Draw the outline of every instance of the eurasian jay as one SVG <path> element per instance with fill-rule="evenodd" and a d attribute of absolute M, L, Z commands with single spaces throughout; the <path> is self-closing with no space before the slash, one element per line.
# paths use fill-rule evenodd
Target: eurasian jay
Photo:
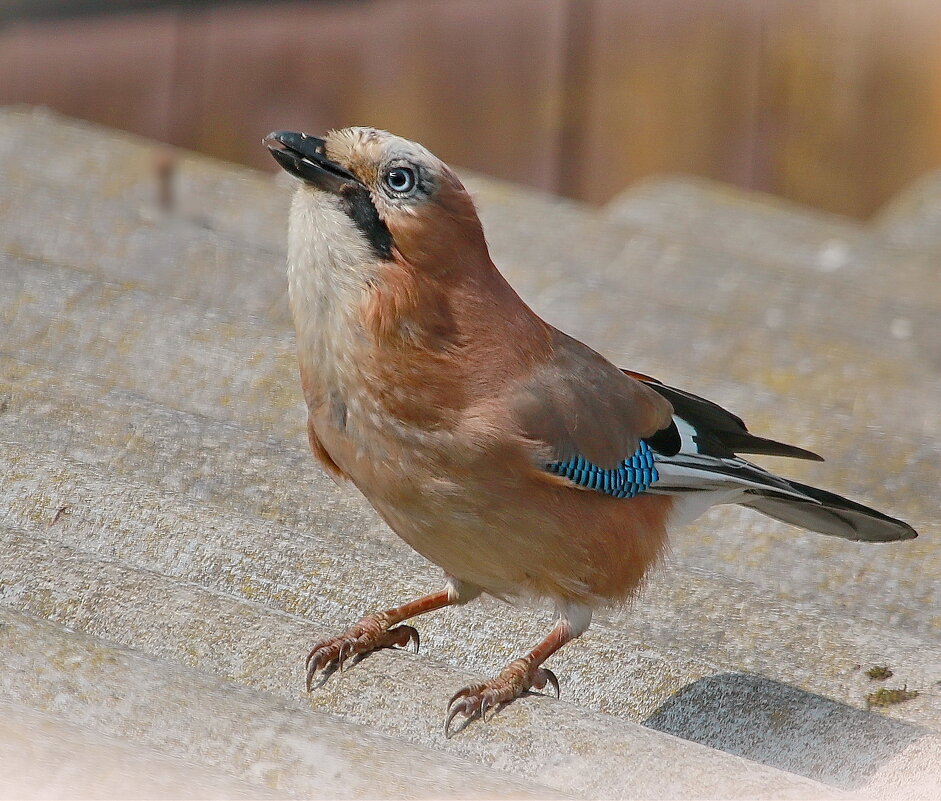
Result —
<path fill-rule="evenodd" d="M 736 503 L 815 532 L 874 543 L 917 537 L 908 524 L 834 494 L 774 475 L 736 454 L 763 454 L 820 460 L 813 452 L 750 434 L 740 418 L 711 402 L 638 373 L 618 369 L 595 351 L 544 322 L 520 298 L 492 263 L 473 201 L 453 171 L 421 145 L 372 128 L 348 128 L 320 138 L 293 132 L 274 132 L 264 140 L 277 162 L 299 181 L 290 211 L 287 274 L 311 449 L 328 472 L 355 484 L 387 524 L 409 545 L 445 571 L 443 590 L 364 618 L 341 635 L 315 645 L 307 658 L 307 688 L 347 659 L 382 647 L 418 645 L 418 632 L 403 622 L 423 613 L 472 600 L 483 592 L 499 598 L 549 599 L 558 611 L 558 622 L 545 639 L 490 680 L 462 688 L 449 702 L 445 734 L 458 713 L 470 719 L 529 691 L 559 684 L 544 660 L 588 628 L 594 608 L 626 601 L 664 551 L 669 527 L 687 523 L 715 504 Z"/>

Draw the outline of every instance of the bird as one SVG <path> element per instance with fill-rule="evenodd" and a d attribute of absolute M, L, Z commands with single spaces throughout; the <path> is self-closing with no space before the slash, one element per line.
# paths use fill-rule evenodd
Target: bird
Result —
<path fill-rule="evenodd" d="M 308 693 L 348 660 L 385 647 L 419 647 L 419 632 L 405 621 L 434 610 L 467 603 L 484 594 L 503 600 L 552 604 L 558 617 L 548 636 L 493 677 L 458 689 L 446 706 L 444 732 L 447 737 L 457 715 L 459 728 L 534 690 L 559 689 L 559 680 L 544 661 L 587 630 L 595 610 L 627 602 L 665 553 L 669 529 L 686 524 L 716 504 L 738 504 L 810 531 L 865 542 L 908 540 L 918 535 L 907 523 L 830 492 L 778 476 L 740 456 L 745 453 L 823 461 L 815 452 L 751 434 L 739 417 L 715 403 L 641 373 L 618 368 L 592 348 L 543 321 L 514 290 L 493 263 L 474 202 L 454 171 L 420 144 L 375 128 L 351 127 L 316 136 L 292 131 L 273 132 L 262 141 L 278 164 L 297 180 L 288 217 L 287 279 L 310 447 L 324 469 L 336 479 L 352 482 L 399 538 L 445 573 L 443 589 L 393 608 L 367 614 L 343 633 L 313 645 L 305 663 Z"/>

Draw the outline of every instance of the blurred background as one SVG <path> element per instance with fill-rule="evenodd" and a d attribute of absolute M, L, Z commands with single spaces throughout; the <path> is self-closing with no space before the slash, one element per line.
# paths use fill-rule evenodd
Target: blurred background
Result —
<path fill-rule="evenodd" d="M 207 0 L 0 0 L 0 103 L 43 104 L 72 115 L 268 170 L 276 168 L 258 142 L 272 128 L 298 128 L 314 132 L 351 124 L 370 124 L 420 140 L 450 163 L 574 198 L 601 204 L 637 180 L 654 173 L 690 173 L 768 192 L 819 208 L 865 219 L 910 180 L 941 165 L 941 7 L 939 0 L 374 0 L 236 3 Z"/>

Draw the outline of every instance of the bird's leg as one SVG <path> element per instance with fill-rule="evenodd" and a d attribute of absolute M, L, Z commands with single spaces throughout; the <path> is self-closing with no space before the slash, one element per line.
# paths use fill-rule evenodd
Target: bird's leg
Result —
<path fill-rule="evenodd" d="M 468 721 L 472 718 L 485 715 L 488 710 L 509 702 L 523 695 L 532 688 L 542 689 L 551 684 L 558 698 L 560 694 L 558 679 L 552 671 L 540 666 L 552 655 L 573 639 L 583 633 L 590 621 L 591 613 L 587 608 L 573 607 L 575 614 L 570 617 L 564 614 L 546 638 L 527 655 L 510 663 L 494 679 L 462 688 L 449 701 L 444 731 L 447 738 L 451 736 L 450 726 L 457 714 L 462 714 Z"/>
<path fill-rule="evenodd" d="M 417 654 L 420 641 L 417 630 L 411 626 L 398 624 L 415 616 L 459 602 L 453 587 L 449 586 L 446 590 L 427 595 L 398 607 L 381 612 L 368 614 L 344 633 L 319 643 L 311 650 L 306 659 L 306 686 L 308 693 L 316 686 L 322 685 L 331 671 L 325 673 L 315 686 L 315 681 L 318 671 L 332 666 L 341 670 L 348 657 L 362 655 L 374 650 L 395 646 L 404 647 L 412 643 Z"/>

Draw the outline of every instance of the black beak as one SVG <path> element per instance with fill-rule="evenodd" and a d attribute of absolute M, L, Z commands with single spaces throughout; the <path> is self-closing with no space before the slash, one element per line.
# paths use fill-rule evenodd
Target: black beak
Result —
<path fill-rule="evenodd" d="M 328 159 L 325 153 L 325 141 L 304 133 L 281 131 L 269 134 L 263 141 L 275 159 L 287 172 L 321 189 L 335 193 L 339 193 L 351 184 L 361 184 L 357 177 L 338 164 Z"/>

